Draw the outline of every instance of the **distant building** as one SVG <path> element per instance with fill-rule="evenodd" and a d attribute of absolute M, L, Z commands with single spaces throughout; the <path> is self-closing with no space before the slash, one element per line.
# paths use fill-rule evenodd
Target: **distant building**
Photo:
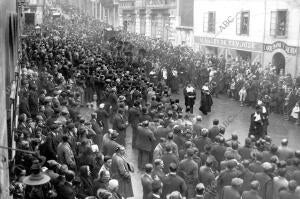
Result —
<path fill-rule="evenodd" d="M 206 53 L 213 54 L 217 56 L 223 55 L 227 57 L 238 57 L 244 59 L 248 59 L 254 62 L 258 61 L 265 66 L 271 63 L 277 67 L 277 72 L 289 73 L 295 76 L 300 74 L 300 52 L 299 48 L 300 40 L 300 2 L 287 0 L 256 0 L 252 1 L 246 0 L 195 0 L 194 5 L 194 46 L 196 50 L 200 50 Z"/>
<path fill-rule="evenodd" d="M 194 43 L 193 27 L 194 25 L 194 0 L 178 0 L 178 24 L 176 28 L 176 44 L 179 45 L 184 45 L 192 47 Z"/>
<path fill-rule="evenodd" d="M 133 32 L 155 38 L 159 38 L 167 41 L 175 42 L 175 38 L 177 22 L 177 4 L 176 0 L 119 0 L 119 25 L 128 31 Z"/>

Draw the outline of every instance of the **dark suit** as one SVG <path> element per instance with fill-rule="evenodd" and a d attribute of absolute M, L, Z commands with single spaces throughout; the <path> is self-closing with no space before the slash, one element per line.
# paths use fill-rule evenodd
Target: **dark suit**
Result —
<path fill-rule="evenodd" d="M 252 148 L 250 147 L 244 146 L 240 148 L 239 147 L 238 152 L 243 160 L 246 159 L 250 160 L 252 158 L 251 156 Z"/>
<path fill-rule="evenodd" d="M 140 121 L 141 112 L 140 111 L 137 107 L 133 107 L 129 109 L 128 114 L 128 122 L 131 124 L 132 128 L 132 147 L 135 148 L 136 144 L 137 130 L 138 124 Z"/>
<path fill-rule="evenodd" d="M 283 190 L 279 192 L 279 199 L 300 199 L 300 194 L 296 192 L 294 192 L 287 190 Z"/>
<path fill-rule="evenodd" d="M 195 187 L 198 181 L 198 164 L 194 161 L 191 159 L 187 159 L 189 158 L 182 160 L 179 164 L 178 171 L 178 175 L 180 175 L 185 180 L 187 187 L 187 198 L 190 198 L 194 196 L 195 194 L 194 189 L 195 191 Z"/>
<path fill-rule="evenodd" d="M 250 185 L 251 183 L 254 179 L 255 173 L 251 171 L 247 168 L 246 167 L 243 171 L 242 175 L 240 177 L 244 180 L 241 190 L 243 191 L 250 190 L 251 186 Z"/>
<path fill-rule="evenodd" d="M 152 183 L 153 181 L 152 177 L 151 177 L 146 174 L 145 174 L 141 177 L 141 181 L 143 189 L 143 199 L 147 199 L 147 196 L 151 193 L 152 189 Z"/>
<path fill-rule="evenodd" d="M 178 191 L 180 192 L 182 196 L 186 196 L 187 187 L 185 181 L 179 176 L 175 174 L 168 174 L 164 180 L 163 183 L 163 187 L 162 198 L 165 199 L 167 195 L 173 192 L 174 191 Z"/>
<path fill-rule="evenodd" d="M 200 166 L 199 173 L 199 181 L 206 187 L 210 186 L 215 179 L 215 175 L 212 170 L 212 169 L 206 166 L 202 166 L 201 168 Z"/>
<path fill-rule="evenodd" d="M 262 163 L 259 161 L 253 161 L 255 162 L 251 162 L 249 166 L 249 170 L 255 173 L 263 172 L 264 169 L 263 169 L 261 165 Z"/>
<path fill-rule="evenodd" d="M 253 190 L 248 190 L 250 191 L 244 191 L 242 194 L 242 195 L 241 199 L 262 199 L 262 198 L 257 191 Z"/>
<path fill-rule="evenodd" d="M 171 153 L 168 153 L 164 154 L 161 158 L 161 159 L 164 163 L 164 167 L 163 170 L 165 173 L 169 173 L 169 167 L 170 163 L 174 163 L 178 165 L 179 161 L 177 156 L 175 154 Z"/>
<path fill-rule="evenodd" d="M 42 148 L 44 149 L 42 154 L 41 155 L 45 156 L 47 159 L 48 160 L 56 160 L 57 151 L 57 147 L 59 143 L 58 137 L 52 132 L 50 132 L 46 139 L 45 143 L 44 143 Z"/>
<path fill-rule="evenodd" d="M 118 108 L 118 98 L 116 94 L 117 93 L 111 92 L 113 93 L 110 93 L 107 100 L 108 100 L 108 103 L 112 106 L 111 111 L 112 109 L 112 115 L 113 115 L 117 112 Z"/>
<path fill-rule="evenodd" d="M 139 126 L 137 130 L 136 147 L 138 150 L 139 151 L 138 156 L 138 168 L 142 169 L 145 164 L 150 162 L 150 158 L 153 144 L 155 140 L 154 134 L 153 133 L 149 128 L 145 127 Z"/>
<path fill-rule="evenodd" d="M 31 117 L 31 115 L 28 102 L 28 98 L 21 98 L 20 100 L 19 109 L 19 113 L 20 115 L 24 113 L 28 116 L 26 117 Z"/>
<path fill-rule="evenodd" d="M 204 146 L 206 145 L 210 145 L 212 143 L 211 139 L 207 137 L 201 137 L 203 136 L 199 137 L 195 139 L 194 139 L 193 143 L 194 142 L 199 151 L 199 153 L 204 152 Z"/>
<path fill-rule="evenodd" d="M 75 199 L 75 195 L 76 195 L 75 191 L 70 183 L 66 182 L 63 185 L 59 186 L 57 186 L 57 199 Z"/>
<path fill-rule="evenodd" d="M 91 119 L 91 122 L 92 128 L 96 134 L 94 140 L 95 144 L 97 144 L 100 150 L 102 144 L 103 134 L 104 136 L 103 131 L 103 129 L 97 120 L 93 119 Z"/>
<path fill-rule="evenodd" d="M 235 189 L 231 186 L 225 186 L 223 189 L 220 199 L 240 199 L 241 196 L 238 190 Z"/>
<path fill-rule="evenodd" d="M 298 169 L 299 170 L 295 170 L 292 175 L 292 179 L 296 181 L 299 186 L 300 184 L 300 170 Z"/>
<path fill-rule="evenodd" d="M 273 181 L 271 177 L 265 173 L 264 172 L 260 172 L 255 174 L 254 178 L 259 181 L 260 185 L 259 195 L 264 199 L 272 199 L 273 195 L 272 191 L 272 181 Z"/>
<path fill-rule="evenodd" d="M 212 141 L 213 143 L 215 141 L 215 137 L 220 133 L 219 127 L 217 126 L 213 126 L 213 127 L 209 129 L 208 136 Z"/>
<path fill-rule="evenodd" d="M 36 91 L 30 91 L 29 94 L 28 103 L 32 119 L 33 117 L 34 119 L 37 114 L 38 114 L 39 108 L 38 96 Z"/>
<path fill-rule="evenodd" d="M 115 114 L 112 125 L 114 130 L 116 130 L 119 134 L 118 138 L 116 140 L 118 143 L 124 146 L 125 146 L 126 130 L 127 127 L 125 118 L 120 113 L 116 113 L 118 114 Z"/>
<path fill-rule="evenodd" d="M 102 122 L 103 126 L 103 128 L 104 134 L 108 132 L 109 125 L 108 124 L 109 113 L 104 109 L 100 109 L 96 111 L 97 115 L 97 119 L 99 123 Z"/>
<path fill-rule="evenodd" d="M 215 158 L 218 162 L 219 166 L 222 160 L 223 161 L 225 159 L 224 155 L 226 151 L 226 147 L 223 145 L 218 144 L 214 146 L 213 145 L 211 153 Z"/>
<path fill-rule="evenodd" d="M 255 113 L 254 113 L 252 115 L 251 113 L 250 122 L 249 134 L 252 135 L 253 135 L 258 139 L 264 136 L 263 133 L 264 133 L 263 130 L 263 122 L 262 120 L 256 121 L 255 120 Z M 262 114 L 260 114 L 260 117 L 263 118 Z"/>
<path fill-rule="evenodd" d="M 103 146 L 102 151 L 103 149 L 103 153 L 104 157 L 106 155 L 111 156 L 115 153 L 117 148 L 119 145 L 116 141 L 112 140 L 108 140 L 107 142 L 103 142 Z"/>
<path fill-rule="evenodd" d="M 221 172 L 219 176 L 217 184 L 218 184 L 218 190 L 221 191 L 223 190 L 224 186 L 228 186 L 232 184 L 231 183 L 232 179 L 240 176 L 241 174 L 242 173 L 238 170 L 234 168 L 235 169 L 228 170 L 228 169 L 221 171 Z"/>

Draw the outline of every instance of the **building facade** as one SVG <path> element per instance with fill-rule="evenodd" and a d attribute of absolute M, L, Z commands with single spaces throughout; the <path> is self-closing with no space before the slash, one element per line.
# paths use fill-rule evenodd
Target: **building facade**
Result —
<path fill-rule="evenodd" d="M 17 0 L 1 0 L 0 3 L 0 76 L 1 74 L 0 83 L 0 107 L 1 111 L 0 132 L 0 146 L 3 147 L 14 147 L 13 142 L 13 128 L 15 128 L 17 105 L 16 91 L 18 83 L 17 76 L 20 67 L 18 65 L 19 52 L 21 51 L 20 38 L 23 27 L 23 23 L 25 20 L 25 13 L 23 13 L 24 9 L 28 4 L 28 2 Z M 13 159 L 12 150 L 8 150 L 3 148 L 0 148 L 0 199 L 8 199 L 13 197 L 10 194 L 9 166 L 9 162 Z"/>
<path fill-rule="evenodd" d="M 250 62 L 260 62 L 265 66 L 270 63 L 276 66 L 278 72 L 289 73 L 295 76 L 300 75 L 300 54 L 299 50 L 300 36 L 300 2 L 288 0 L 255 0 L 251 1 L 243 0 L 216 0 L 212 1 L 208 0 L 194 0 L 194 48 L 209 54 L 213 54 L 217 56 L 223 55 L 229 57 L 252 60 Z"/>
<path fill-rule="evenodd" d="M 124 29 L 130 32 L 135 32 L 135 33 L 155 38 L 159 38 L 168 41 L 175 42 L 175 38 L 177 22 L 177 0 L 119 0 L 119 25 Z"/>

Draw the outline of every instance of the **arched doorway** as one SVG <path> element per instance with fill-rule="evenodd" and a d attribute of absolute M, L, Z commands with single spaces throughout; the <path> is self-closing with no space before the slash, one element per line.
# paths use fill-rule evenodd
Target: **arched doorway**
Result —
<path fill-rule="evenodd" d="M 275 67 L 276 65 L 276 73 L 279 74 L 280 74 L 280 71 L 284 72 L 282 73 L 285 74 L 285 58 L 283 54 L 279 52 L 278 52 L 274 54 L 272 59 L 272 63 Z"/>

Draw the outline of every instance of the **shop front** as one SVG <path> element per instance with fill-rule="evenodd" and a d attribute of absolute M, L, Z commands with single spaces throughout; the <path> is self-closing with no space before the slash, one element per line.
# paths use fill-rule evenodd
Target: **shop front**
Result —
<path fill-rule="evenodd" d="M 221 56 L 230 57 L 234 59 L 245 60 L 249 60 L 252 62 L 250 63 L 258 62 L 262 62 L 263 48 L 263 43 L 234 40 L 224 39 L 205 37 L 195 36 L 195 43 L 203 53 L 208 54 L 212 54 L 211 52 L 217 53 L 214 55 Z"/>
<path fill-rule="evenodd" d="M 290 74 L 295 77 L 297 70 L 297 47 L 295 46 L 290 46 L 285 43 L 286 42 L 278 41 L 277 41 L 272 44 L 264 44 L 263 51 L 264 49 L 264 65 L 268 65 L 270 62 L 276 69 L 276 73 L 279 74 Z"/>

